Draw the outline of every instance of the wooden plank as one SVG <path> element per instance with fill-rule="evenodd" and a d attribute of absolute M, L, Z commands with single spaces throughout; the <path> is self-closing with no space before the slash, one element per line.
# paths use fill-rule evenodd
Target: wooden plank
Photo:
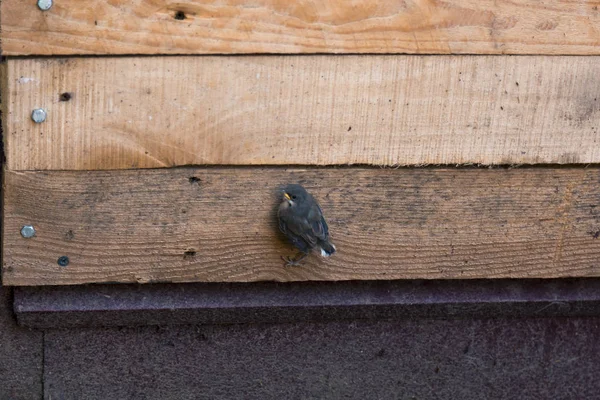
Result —
<path fill-rule="evenodd" d="M 3 51 L 7 55 L 137 54 L 214 54 L 243 53 L 404 53 L 429 54 L 600 54 L 600 1 L 589 0 L 541 2 L 533 0 L 450 0 L 443 2 L 432 0 L 398 1 L 340 0 L 283 2 L 276 0 L 230 0 L 223 2 L 196 0 L 173 2 L 162 0 L 113 1 L 69 0 L 56 1 L 50 11 L 42 12 L 36 6 L 35 1 L 3 0 L 1 14 Z"/>
<path fill-rule="evenodd" d="M 8 60 L 7 163 L 11 170 L 155 168 L 199 164 L 276 165 L 303 164 L 328 165 L 345 164 L 406 165 L 479 163 L 483 164 L 600 163 L 600 57 L 394 56 L 276 56 L 212 57 L 169 57 L 30 59 Z M 40 125 L 31 122 L 31 109 L 43 106 L 48 112 L 48 120 Z M 61 101 L 62 93 L 67 93 L 71 100 Z"/>
<path fill-rule="evenodd" d="M 6 153 L 4 150 L 7 144 L 7 131 L 8 133 L 7 120 L 9 115 L 8 104 L 9 93 L 8 86 L 8 80 L 9 82 L 8 73 L 8 66 L 6 60 L 0 59 L 0 133 L 0 138 L 2 141 L 2 160 L 4 164 L 5 162 Z"/>
<path fill-rule="evenodd" d="M 179 168 L 158 170 L 16 172 L 7 170 L 5 188 L 3 283 L 7 285 L 59 285 L 104 282 L 264 281 L 340 280 L 492 278 L 541 278 L 600 275 L 600 168 L 458 169 L 389 169 L 367 168 L 303 169 L 263 168 Z M 299 268 L 285 268 L 280 256 L 295 254 L 279 235 L 275 220 L 278 184 L 301 182 L 321 201 L 338 253 L 327 260 L 315 255 Z M 24 224 L 33 224 L 38 234 L 32 239 L 23 239 L 19 232 Z M 69 265 L 61 268 L 56 261 L 63 256 L 69 257 Z"/>

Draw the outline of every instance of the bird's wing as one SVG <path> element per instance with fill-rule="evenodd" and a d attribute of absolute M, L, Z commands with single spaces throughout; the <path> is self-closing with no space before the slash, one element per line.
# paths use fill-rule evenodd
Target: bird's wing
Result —
<path fill-rule="evenodd" d="M 314 232 L 311 224 L 307 218 L 294 216 L 293 218 L 293 222 L 288 225 L 288 231 L 290 231 L 294 234 L 302 238 L 311 249 L 317 244 L 317 238 Z"/>
<path fill-rule="evenodd" d="M 301 223 L 297 223 L 297 221 L 290 221 L 292 222 L 289 226 L 284 218 L 279 218 L 279 227 L 281 231 L 290 241 L 293 245 L 301 251 L 307 252 L 316 244 L 316 240 L 311 240 L 310 236 L 304 234 L 304 230 Z M 299 225 L 300 229 L 292 228 Z"/>
<path fill-rule="evenodd" d="M 327 240 L 328 236 L 328 226 L 322 214 L 322 211 L 319 205 L 316 203 L 310 210 L 308 216 L 308 220 L 311 227 L 312 235 L 316 238 L 323 241 Z"/>

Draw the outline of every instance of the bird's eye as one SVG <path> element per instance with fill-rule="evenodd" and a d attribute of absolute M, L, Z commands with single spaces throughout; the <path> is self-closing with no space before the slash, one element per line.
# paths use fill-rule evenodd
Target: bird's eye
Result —
<path fill-rule="evenodd" d="M 293 198 L 291 199 L 295 199 L 294 200 L 298 197 L 295 195 L 290 196 Z"/>

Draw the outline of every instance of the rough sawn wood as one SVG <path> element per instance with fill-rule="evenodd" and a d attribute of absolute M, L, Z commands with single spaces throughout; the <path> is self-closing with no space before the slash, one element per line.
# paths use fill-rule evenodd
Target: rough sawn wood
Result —
<path fill-rule="evenodd" d="M 600 168 L 491 169 L 371 169 L 355 168 L 321 169 L 247 168 L 179 168 L 152 170 L 76 172 L 6 172 L 5 189 L 3 281 L 4 285 L 59 285 L 98 282 L 211 281 L 244 282 L 266 280 L 289 281 L 312 280 L 470 278 L 600 276 Z M 291 182 L 301 182 L 321 202 L 338 253 L 326 260 L 312 255 L 302 267 L 284 268 L 281 256 L 295 253 L 283 240 L 276 227 L 277 186 Z M 24 224 L 33 224 L 38 232 L 33 239 L 21 238 L 19 231 Z M 65 268 L 56 264 L 60 256 L 68 256 L 70 263 Z"/>
<path fill-rule="evenodd" d="M 29 59 L 9 60 L 6 93 L 7 105 L 5 137 L 8 169 L 16 170 L 79 170 L 147 168 L 210 164 L 223 165 L 311 165 L 370 164 L 374 165 L 600 163 L 600 57 L 396 56 L 277 56 L 211 57 L 168 57 Z M 49 117 L 42 125 L 31 122 L 31 110 L 38 107 L 46 108 Z"/>
<path fill-rule="evenodd" d="M 298 1 L 266 0 L 229 0 L 225 1 L 189 0 L 174 2 L 163 0 L 57 0 L 49 11 L 41 12 L 34 1 L 2 0 L 1 16 L 4 55 L 142 54 L 323 53 L 404 53 L 427 54 L 534 54 L 571 55 L 600 54 L 600 1 L 584 0 L 543 2 L 534 0 L 421 0 L 399 1 L 347 0 Z"/>

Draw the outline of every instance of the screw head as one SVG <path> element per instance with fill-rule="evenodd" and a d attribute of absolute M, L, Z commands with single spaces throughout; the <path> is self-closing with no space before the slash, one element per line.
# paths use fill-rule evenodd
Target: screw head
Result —
<path fill-rule="evenodd" d="M 47 11 L 48 10 L 52 7 L 53 1 L 51 0 L 38 0 L 37 3 L 39 9 L 43 11 Z"/>
<path fill-rule="evenodd" d="M 31 238 L 36 235 L 34 234 L 36 233 L 35 228 L 31 225 L 26 225 L 22 227 L 20 232 L 21 232 L 22 237 L 27 238 Z"/>
<path fill-rule="evenodd" d="M 36 123 L 41 123 L 45 121 L 46 120 L 47 114 L 45 110 L 41 108 L 39 108 L 33 110 L 31 116 L 32 120 Z"/>

